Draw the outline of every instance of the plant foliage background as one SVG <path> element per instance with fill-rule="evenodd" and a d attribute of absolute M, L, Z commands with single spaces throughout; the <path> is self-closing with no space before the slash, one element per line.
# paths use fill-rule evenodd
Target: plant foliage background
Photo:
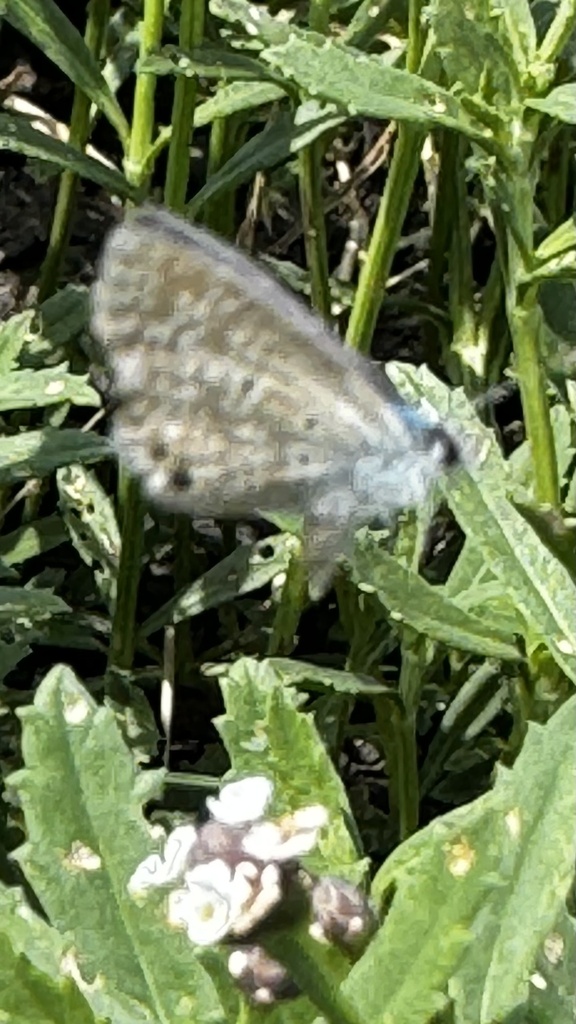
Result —
<path fill-rule="evenodd" d="M 574 159 L 576 0 L 324 2 L 286 6 L 227 0 L 70 5 L 49 0 L 0 0 L 2 197 L 2 241 L 9 261 L 16 173 L 31 190 L 50 185 L 49 235 L 30 292 L 11 295 L 0 331 L 0 768 L 0 1011 L 14 1021 L 249 1021 L 423 1024 L 428 1021 L 564 1024 L 573 1015 L 576 668 L 574 330 L 576 243 Z M 297 537 L 279 511 L 280 533 L 173 518 L 144 507 L 136 485 L 117 466 L 104 430 L 106 377 L 88 330 L 88 275 L 69 262 L 75 208 L 90 211 L 98 244 L 118 204 L 151 196 L 262 253 L 276 273 L 340 326 L 348 344 L 395 358 L 388 372 L 406 399 L 428 403 L 466 443 L 466 466 L 444 483 L 439 515 L 404 516 L 395 530 L 359 532 L 353 557 L 323 602 L 309 604 Z M 307 866 L 370 886 L 381 923 L 370 945 L 354 963 L 313 943 L 298 924 L 275 938 L 275 953 L 298 970 L 304 995 L 265 1011 L 242 1003 L 227 974 L 223 949 L 198 950 L 166 927 L 161 904 L 140 908 L 125 889 L 135 865 L 156 846 L 158 827 L 195 811 L 228 770 L 273 778 L 278 813 L 311 801 L 326 804 L 332 824 Z M 12 64 L 12 48 L 31 54 L 64 88 L 64 113 L 41 108 Z"/>

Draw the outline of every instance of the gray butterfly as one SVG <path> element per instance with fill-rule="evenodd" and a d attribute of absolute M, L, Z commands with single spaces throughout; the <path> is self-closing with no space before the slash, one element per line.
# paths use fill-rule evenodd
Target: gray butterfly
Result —
<path fill-rule="evenodd" d="M 107 237 L 93 294 L 93 332 L 105 348 L 119 405 L 113 420 L 113 443 L 130 470 L 140 478 L 150 499 L 167 509 L 202 516 L 240 518 L 272 510 L 303 514 L 305 550 L 320 590 L 327 584 L 335 555 L 349 552 L 356 528 L 423 500 L 435 478 L 459 459 L 455 444 L 443 428 L 404 403 L 382 370 L 342 343 L 292 295 L 256 263 L 212 234 L 159 208 L 146 206 L 131 212 Z"/>

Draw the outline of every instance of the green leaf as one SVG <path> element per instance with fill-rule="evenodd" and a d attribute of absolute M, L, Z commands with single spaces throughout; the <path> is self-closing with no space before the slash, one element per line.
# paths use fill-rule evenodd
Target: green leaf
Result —
<path fill-rule="evenodd" d="M 60 516 L 56 515 L 25 524 L 10 533 L 0 537 L 0 561 L 6 566 L 18 565 L 64 543 L 68 540 L 68 535 Z"/>
<path fill-rule="evenodd" d="M 330 814 L 330 826 L 321 837 L 317 850 L 305 858 L 306 865 L 314 872 L 338 874 L 358 884 L 365 870 L 358 858 L 356 842 L 352 840 L 344 822 L 351 820 L 349 805 L 343 785 L 315 728 L 312 715 L 298 710 L 304 698 L 283 685 L 282 677 L 274 670 L 273 662 L 259 663 L 246 657 L 235 662 L 220 680 L 226 711 L 215 723 L 227 749 L 235 776 L 261 772 L 265 757 L 265 772 L 275 785 L 273 816 L 321 801 Z"/>
<path fill-rule="evenodd" d="M 471 804 L 434 821 L 394 851 L 374 880 L 373 897 L 382 900 L 393 890 L 392 905 L 377 936 L 342 987 L 355 997 L 366 1021 L 378 1024 L 394 1019 L 406 1024 L 427 1024 L 434 1010 L 444 1006 L 448 993 L 454 1003 L 454 1020 L 489 1024 L 503 1020 L 526 999 L 537 953 L 562 911 L 573 877 L 575 849 L 573 815 L 576 788 L 573 771 L 573 744 L 576 727 L 576 697 L 571 698 L 544 727 L 530 722 L 524 746 L 513 768 L 499 770 L 494 789 Z"/>
<path fill-rule="evenodd" d="M 47 590 L 33 589 L 27 589 L 20 587 L 0 586 L 0 623 L 11 625 L 18 618 L 25 619 L 32 623 L 46 619 L 70 611 L 69 606 L 59 597 Z"/>
<path fill-rule="evenodd" d="M 546 547 L 514 507 L 506 492 L 514 490 L 514 481 L 490 432 L 482 426 L 461 391 L 450 390 L 425 369 L 417 371 L 404 364 L 390 364 L 386 370 L 407 401 L 424 401 L 433 406 L 455 436 L 465 439 L 467 465 L 446 481 L 444 488 L 449 503 L 468 540 L 482 553 L 484 566 L 498 582 L 504 599 L 520 616 L 527 645 L 530 649 L 541 643 L 548 647 L 554 659 L 571 680 L 576 681 L 576 588 L 566 568 L 560 562 L 552 560 Z M 478 600 L 475 610 L 478 615 L 483 614 L 482 601 Z"/>
<path fill-rule="evenodd" d="M 216 119 L 226 117 L 242 111 L 255 109 L 261 106 L 270 104 L 285 97 L 285 91 L 273 83 L 267 82 L 250 82 L 243 81 L 231 83 L 218 89 L 214 95 L 196 107 L 194 115 L 194 127 L 200 127 L 210 123 Z"/>
<path fill-rule="evenodd" d="M 368 116 L 383 120 L 392 119 L 429 127 L 440 125 L 456 129 L 486 145 L 492 140 L 481 123 L 468 115 L 457 98 L 448 91 L 418 76 L 389 66 L 380 57 L 361 54 L 334 41 L 321 39 L 321 43 L 313 42 L 311 36 L 305 39 L 295 36 L 283 44 L 263 49 L 261 57 L 286 78 L 305 90 L 314 98 L 336 103 L 341 113 L 349 117 Z"/>
<path fill-rule="evenodd" d="M 271 76 L 267 68 L 253 58 L 223 49 L 207 46 L 200 46 L 191 51 L 182 50 L 175 46 L 164 46 L 159 54 L 148 57 L 138 65 L 141 71 L 150 71 L 157 75 L 173 74 L 188 77 L 199 77 L 221 81 L 255 81 L 260 82 L 269 80 Z"/>
<path fill-rule="evenodd" d="M 213 16 L 241 26 L 244 33 L 249 35 L 253 39 L 257 39 L 272 44 L 286 42 L 294 33 L 303 36 L 307 34 L 296 26 L 279 19 L 275 18 L 268 13 L 264 5 L 256 6 L 252 4 L 247 0 L 210 0 L 210 11 Z M 316 39 L 323 40 L 321 36 L 315 35 Z"/>
<path fill-rule="evenodd" d="M 0 412 L 19 409 L 41 408 L 65 402 L 78 406 L 101 407 L 101 398 L 89 383 L 89 375 L 69 374 L 67 363 L 59 366 L 36 370 L 19 370 L 0 376 Z"/>
<path fill-rule="evenodd" d="M 530 70 L 530 66 L 536 56 L 537 44 L 536 28 L 532 12 L 530 0 L 509 0 L 497 9 L 503 20 L 502 25 L 515 61 L 523 74 Z"/>
<path fill-rule="evenodd" d="M 116 595 L 116 586 L 121 539 L 112 501 L 100 484 L 94 474 L 80 464 L 61 467 L 57 472 L 57 482 L 60 508 L 71 540 L 83 561 L 92 569 L 98 590 L 105 604 L 112 608 Z"/>
<path fill-rule="evenodd" d="M 31 653 L 31 649 L 27 644 L 15 641 L 8 643 L 0 641 L 0 682 L 2 682 L 6 677 L 19 663 Z M 8 706 L 4 695 L 2 695 L 4 707 Z"/>
<path fill-rule="evenodd" d="M 371 677 L 363 674 L 337 670 L 309 663 L 279 657 L 266 659 L 266 662 L 282 680 L 285 686 L 305 686 L 307 690 L 332 690 L 337 693 L 368 697 L 386 695 L 400 703 L 396 690 L 380 683 Z"/>
<path fill-rule="evenodd" d="M 145 621 L 140 630 L 140 637 L 146 637 L 170 623 L 176 623 L 200 614 L 209 608 L 213 608 L 268 585 L 274 577 L 287 569 L 290 558 L 289 535 L 279 534 L 250 546 L 240 546 L 159 609 Z"/>
<path fill-rule="evenodd" d="M 329 110 L 316 108 L 312 117 L 306 118 L 302 124 L 297 124 L 292 114 L 281 112 L 274 120 L 269 122 L 262 132 L 254 136 L 237 151 L 207 182 L 187 205 L 187 215 L 194 215 L 211 197 L 235 188 L 247 181 L 251 180 L 256 171 L 273 167 L 285 162 L 293 154 L 323 134 L 330 128 L 341 123 L 343 118 Z"/>
<path fill-rule="evenodd" d="M 17 858 L 53 926 L 72 939 L 76 956 L 82 965 L 82 976 L 99 981 L 86 992 L 100 1013 L 118 1024 L 131 1024 L 135 1021 L 170 1023 L 183 1014 L 200 1024 L 227 1024 L 214 989 L 185 935 L 167 927 L 161 892 L 143 906 L 126 891 L 130 876 L 154 845 L 140 805 L 158 794 L 163 772 L 138 772 L 111 707 L 99 707 L 66 666 L 57 666 L 44 678 L 36 693 L 33 706 L 18 709 L 22 722 L 22 748 L 25 768 L 12 775 L 8 783 L 17 790 L 26 822 L 27 843 L 17 851 Z"/>
<path fill-rule="evenodd" d="M 0 485 L 32 477 L 43 477 L 59 467 L 75 462 L 96 462 L 113 456 L 113 451 L 107 438 L 102 437 L 92 432 L 88 433 L 75 428 L 63 429 L 47 427 L 40 430 L 24 432 L 15 436 L 0 438 Z"/>
<path fill-rule="evenodd" d="M 9 320 L 0 324 L 0 375 L 4 376 L 16 368 L 21 351 L 31 331 L 35 315 L 33 310 L 26 311 L 12 315 Z"/>
<path fill-rule="evenodd" d="M 529 98 L 524 101 L 526 106 L 539 111 L 568 124 L 576 124 L 576 83 L 572 82 L 555 87 L 546 97 Z"/>
<path fill-rule="evenodd" d="M 470 97 L 480 96 L 506 116 L 506 107 L 521 91 L 520 74 L 527 66 L 526 58 L 518 44 L 520 39 L 511 35 L 507 21 L 490 0 L 475 0 L 473 17 L 462 0 L 432 0 L 425 11 L 432 30 L 432 35 L 429 44 L 442 61 L 449 85 L 453 88 L 462 89 Z M 513 38 L 517 44 L 515 54 L 511 45 Z"/>
<path fill-rule="evenodd" d="M 364 590 L 375 593 L 390 613 L 393 622 L 410 625 L 420 633 L 446 645 L 480 655 L 515 660 L 521 657 L 510 631 L 463 610 L 450 596 L 445 595 L 440 587 L 431 586 L 415 572 L 403 566 L 389 554 L 381 549 L 368 531 L 361 531 L 357 538 L 352 561 L 352 579 Z"/>
<path fill-rule="evenodd" d="M 573 215 L 565 221 L 557 228 L 539 245 L 534 254 L 534 258 L 537 263 L 546 263 L 547 261 L 568 253 L 576 248 L 576 220 Z"/>
<path fill-rule="evenodd" d="M 97 1024 L 96 1019 L 87 1002 L 70 977 L 50 977 L 37 970 L 26 957 L 15 953 L 6 937 L 0 931 L 0 1013 L 5 1020 L 17 1020 L 19 1024 L 52 1024 L 56 1021 L 73 1021 L 77 1024 Z"/>
<path fill-rule="evenodd" d="M 78 31 L 53 0 L 7 0 L 5 17 L 16 29 L 35 43 L 43 54 L 49 57 L 102 111 L 116 130 L 125 146 L 129 135 L 129 126 L 119 105 L 104 79 L 97 62 Z"/>
<path fill-rule="evenodd" d="M 36 130 L 28 118 L 0 112 L 0 150 L 6 150 L 47 161 L 61 168 L 73 171 L 79 175 L 100 185 L 108 192 L 125 198 L 138 199 L 138 191 L 131 186 L 121 172 L 112 168 L 85 154 L 75 147 Z"/>

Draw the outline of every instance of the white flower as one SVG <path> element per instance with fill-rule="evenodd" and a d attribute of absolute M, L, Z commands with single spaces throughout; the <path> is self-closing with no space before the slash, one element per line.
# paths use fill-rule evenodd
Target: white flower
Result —
<path fill-rule="evenodd" d="M 251 884 L 242 876 L 236 877 L 230 866 L 222 860 L 215 860 L 207 864 L 198 865 L 185 875 L 186 888 L 173 891 L 168 898 L 168 920 L 170 924 L 185 928 L 191 942 L 200 945 L 210 945 L 219 941 L 227 935 L 234 919 L 245 900 L 251 896 Z"/>
<path fill-rule="evenodd" d="M 259 875 L 256 868 L 256 878 L 253 873 L 256 866 L 248 862 L 238 865 L 237 873 L 243 873 L 246 878 L 252 876 L 257 884 L 253 884 L 251 901 L 247 900 L 233 922 L 232 931 L 234 935 L 239 936 L 249 934 L 259 921 L 264 919 L 280 901 L 282 897 L 282 889 L 280 872 L 275 864 L 268 864 Z"/>
<path fill-rule="evenodd" d="M 253 776 L 225 785 L 221 790 L 218 798 L 210 797 L 206 798 L 206 805 L 211 816 L 221 824 L 235 826 L 258 821 L 263 815 L 273 793 L 273 785 L 270 780 L 262 776 Z"/>
<path fill-rule="evenodd" d="M 198 945 L 209 945 L 219 942 L 228 934 L 245 935 L 279 902 L 282 894 L 280 875 L 276 865 L 267 865 L 262 872 L 251 862 L 242 862 L 233 869 L 224 860 L 216 859 L 208 863 L 199 865 L 185 873 L 185 888 L 171 892 L 168 901 L 168 920 L 171 925 L 185 928 L 190 941 Z"/>
<path fill-rule="evenodd" d="M 139 864 L 128 882 L 128 891 L 133 894 L 142 893 L 153 887 L 162 886 L 177 880 L 183 876 L 188 862 L 189 854 L 196 842 L 198 833 L 194 825 L 185 825 L 175 828 L 166 840 L 163 856 L 152 854 Z"/>
<path fill-rule="evenodd" d="M 266 862 L 280 862 L 297 858 L 311 851 L 317 843 L 319 830 L 328 823 L 328 812 L 322 805 L 314 805 L 297 810 L 292 814 L 284 816 L 277 822 L 263 822 L 253 826 L 242 841 L 242 848 L 249 855 Z"/>

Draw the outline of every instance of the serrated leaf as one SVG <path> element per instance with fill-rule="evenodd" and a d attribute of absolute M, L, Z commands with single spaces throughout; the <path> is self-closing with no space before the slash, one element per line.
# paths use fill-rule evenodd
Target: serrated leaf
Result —
<path fill-rule="evenodd" d="M 361 879 L 364 869 L 358 857 L 358 849 L 343 822 L 352 820 L 344 787 L 315 728 L 313 716 L 298 710 L 303 699 L 294 690 L 286 688 L 271 662 L 259 663 L 252 659 L 242 657 L 219 679 L 227 712 L 214 721 L 229 753 L 234 774 L 245 775 L 264 772 L 273 781 L 275 788 L 272 816 L 321 802 L 330 813 L 330 826 L 321 837 L 316 851 L 304 859 L 313 872 L 337 874 L 357 883 Z"/>
<path fill-rule="evenodd" d="M 16 370 L 4 375 L 0 375 L 0 412 L 19 409 L 41 408 L 65 402 L 79 406 L 100 407 L 101 401 L 100 396 L 90 384 L 88 375 L 70 374 L 66 363 L 59 366 L 36 370 Z"/>
<path fill-rule="evenodd" d="M 43 477 L 61 466 L 75 462 L 90 463 L 113 457 L 113 451 L 108 439 L 91 432 L 84 432 L 75 428 L 61 429 L 46 427 L 40 430 L 33 430 L 21 433 L 15 436 L 0 438 L 0 485 L 34 477 Z"/>
<path fill-rule="evenodd" d="M 226 1024 L 212 985 L 184 934 L 169 930 L 164 914 L 162 894 L 142 907 L 127 891 L 128 879 L 153 846 L 140 804 L 158 793 L 163 772 L 139 772 L 122 736 L 114 711 L 108 707 L 99 707 L 66 666 L 57 666 L 46 676 L 36 692 L 33 706 L 18 709 L 22 722 L 22 748 L 25 768 L 15 773 L 8 782 L 17 791 L 26 821 L 27 843 L 17 851 L 17 859 L 54 927 L 71 938 L 87 982 L 98 976 L 97 1002 L 117 1024 L 139 1021 L 170 1023 L 183 1014 L 201 1024 Z"/>
<path fill-rule="evenodd" d="M 274 44 L 287 41 L 293 33 L 301 35 L 305 34 L 301 29 L 280 19 L 275 18 L 269 14 L 264 5 L 256 6 L 252 4 L 247 0 L 210 0 L 210 10 L 212 15 L 229 22 L 240 24 L 245 32 L 253 38 Z"/>
<path fill-rule="evenodd" d="M 520 73 L 526 65 L 526 59 L 519 46 L 512 52 L 512 37 L 502 13 L 495 11 L 492 0 L 475 0 L 474 14 L 470 17 L 470 9 L 459 0 L 434 0 L 427 7 L 426 15 L 433 32 L 431 44 L 440 57 L 450 86 L 462 89 L 470 96 L 482 95 L 485 100 L 498 107 L 510 103 L 520 90 Z"/>
<path fill-rule="evenodd" d="M 286 571 L 290 558 L 290 535 L 279 534 L 250 546 L 240 546 L 173 599 L 155 612 L 141 627 L 140 636 L 145 637 L 170 623 L 176 623 L 200 614 L 204 611 L 266 586 L 281 572 Z"/>
<path fill-rule="evenodd" d="M 282 45 L 267 48 L 262 51 L 261 57 L 286 78 L 308 92 L 312 97 L 337 104 L 339 110 L 351 117 L 368 116 L 386 120 L 394 119 L 428 127 L 440 125 L 456 129 L 486 144 L 487 138 L 483 125 L 468 116 L 458 99 L 446 90 L 416 75 L 389 66 L 377 56 L 361 54 L 336 42 L 317 37 L 319 42 L 294 36 Z"/>
<path fill-rule="evenodd" d="M 489 1024 L 502 1019 L 527 997 L 530 976 L 539 946 L 553 926 L 563 906 L 573 877 L 575 850 L 573 815 L 576 788 L 573 769 L 573 739 L 576 726 L 576 697 L 571 698 L 544 727 L 531 722 L 524 745 L 513 769 L 500 769 L 494 789 L 471 804 L 434 821 L 394 851 L 374 880 L 373 895 L 380 900 L 393 888 L 393 903 L 375 939 L 342 987 L 356 999 L 366 1021 L 381 1024 L 394 1019 L 406 1024 L 428 1024 L 433 1009 L 442 1007 L 448 994 L 454 1002 L 454 1020 Z"/>

